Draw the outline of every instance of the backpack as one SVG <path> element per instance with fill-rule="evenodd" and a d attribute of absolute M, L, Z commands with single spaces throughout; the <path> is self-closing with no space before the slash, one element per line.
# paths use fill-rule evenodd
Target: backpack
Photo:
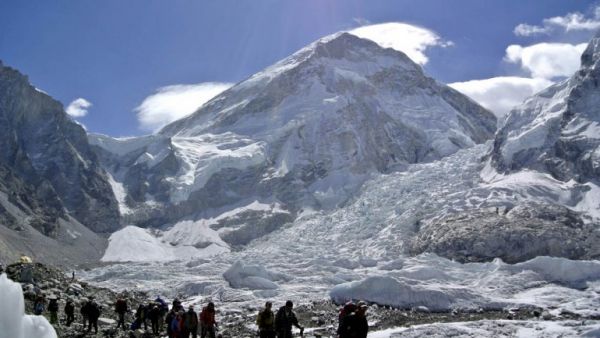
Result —
<path fill-rule="evenodd" d="M 44 310 L 44 306 L 42 302 L 37 302 L 35 305 L 34 310 L 35 314 L 39 315 L 42 314 Z"/>
<path fill-rule="evenodd" d="M 257 320 L 257 325 L 261 328 L 265 327 L 266 328 L 273 327 L 274 325 L 274 320 L 272 311 L 268 311 L 267 309 L 262 309 L 264 310 L 260 311 Z"/>
<path fill-rule="evenodd" d="M 191 329 L 197 327 L 198 323 L 198 318 L 195 312 L 189 312 L 189 311 L 184 314 L 184 327 Z"/>
<path fill-rule="evenodd" d="M 172 321 L 175 316 L 176 316 L 175 313 L 171 312 L 170 312 L 166 315 L 165 322 L 170 328 L 170 326 Z"/>
<path fill-rule="evenodd" d="M 133 331 L 137 330 L 141 325 L 139 320 L 137 319 L 133 321 L 130 326 L 130 329 Z"/>
<path fill-rule="evenodd" d="M 175 316 L 170 323 L 171 331 L 175 333 L 179 333 L 181 328 L 180 327 L 180 323 L 179 321 Z"/>
<path fill-rule="evenodd" d="M 73 303 L 70 303 L 70 302 L 66 304 L 64 310 L 66 314 L 70 315 L 74 313 L 74 307 Z"/>
<path fill-rule="evenodd" d="M 89 306 L 88 314 L 89 318 L 92 318 L 97 319 L 100 315 L 100 309 L 97 303 L 90 303 Z"/>

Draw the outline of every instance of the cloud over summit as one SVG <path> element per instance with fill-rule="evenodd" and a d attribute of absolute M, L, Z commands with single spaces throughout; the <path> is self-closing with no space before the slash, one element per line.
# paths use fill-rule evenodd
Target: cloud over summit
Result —
<path fill-rule="evenodd" d="M 190 84 L 181 84 L 162 87 L 157 89 L 155 93 L 145 98 L 141 104 L 133 110 L 137 113 L 138 120 L 141 129 L 148 131 L 156 132 L 169 123 L 186 116 L 194 112 L 205 103 L 214 97 L 232 86 L 232 83 L 226 83 L 206 82 L 208 83 Z"/>
<path fill-rule="evenodd" d="M 358 37 L 371 40 L 385 48 L 391 48 L 403 52 L 416 63 L 423 65 L 428 62 L 428 58 L 425 53 L 428 48 L 437 46 L 442 47 L 452 46 L 453 42 L 443 40 L 440 36 L 431 30 L 413 25 L 396 22 L 392 22 L 359 27 L 348 32 Z"/>
<path fill-rule="evenodd" d="M 73 101 L 69 104 L 65 110 L 67 114 L 74 118 L 86 116 L 88 112 L 88 110 L 92 105 L 93 104 L 83 98 L 77 98 L 77 99 Z"/>

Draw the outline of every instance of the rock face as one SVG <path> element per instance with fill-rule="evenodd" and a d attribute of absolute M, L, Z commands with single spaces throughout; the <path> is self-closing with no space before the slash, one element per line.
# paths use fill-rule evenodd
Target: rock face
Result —
<path fill-rule="evenodd" d="M 550 173 L 556 180 L 567 181 L 573 179 L 579 182 L 597 181 L 600 175 L 600 36 L 596 35 L 589 44 L 581 59 L 581 69 L 569 79 L 552 86 L 529 99 L 520 107 L 513 110 L 508 116 L 504 125 L 497 133 L 491 157 L 491 165 L 500 172 L 507 173 L 527 169 Z"/>
<path fill-rule="evenodd" d="M 82 127 L 68 118 L 61 104 L 29 84 L 27 78 L 15 70 L 0 64 L 0 155 L 0 186 L 11 203 L 34 216 L 34 227 L 49 236 L 55 236 L 58 217 L 65 217 L 66 213 L 97 232 L 108 232 L 119 228 L 119 215 L 116 202 L 103 170 L 98 164 L 97 158 L 88 145 L 86 132 Z M 8 225 L 13 227 L 22 220 L 13 220 L 3 206 L 0 210 L 0 217 Z"/>
<path fill-rule="evenodd" d="M 433 252 L 441 256 L 464 262 L 490 261 L 497 257 L 508 263 L 522 262 L 538 256 L 552 256 L 573 259 L 597 259 L 600 255 L 597 244 L 600 239 L 600 235 L 592 225 L 585 225 L 578 214 L 564 207 L 554 205 L 522 204 L 510 210 L 500 208 L 492 209 L 473 210 L 445 218 L 421 231 L 412 244 L 411 253 Z"/>
<path fill-rule="evenodd" d="M 98 163 L 97 157 L 88 144 L 85 130 L 66 115 L 61 104 L 29 84 L 26 76 L 0 63 L 0 153 L 0 261 L 15 260 L 23 252 L 38 260 L 59 265 L 65 265 L 98 260 L 106 246 L 106 240 L 93 232 L 109 232 L 119 228 L 119 216 L 118 207 L 105 173 Z"/>
<path fill-rule="evenodd" d="M 343 33 L 322 39 L 220 94 L 188 117 L 168 125 L 157 135 L 132 139 L 114 139 L 100 135 L 90 135 L 90 142 L 95 146 L 104 166 L 114 179 L 114 186 L 122 191 L 121 208 L 127 222 L 143 226 L 158 226 L 175 222 L 185 217 L 200 218 L 213 217 L 234 207 L 258 201 L 262 203 L 280 203 L 290 216 L 256 222 L 261 215 L 246 215 L 254 223 L 264 224 L 261 229 L 241 225 L 243 233 L 230 232 L 223 238 L 231 244 L 243 244 L 291 220 L 302 208 L 321 209 L 333 208 L 343 203 L 373 174 L 399 170 L 412 163 L 433 161 L 491 138 L 497 122 L 492 114 L 458 92 L 425 76 L 421 68 L 400 52 L 382 48 L 373 42 Z"/>

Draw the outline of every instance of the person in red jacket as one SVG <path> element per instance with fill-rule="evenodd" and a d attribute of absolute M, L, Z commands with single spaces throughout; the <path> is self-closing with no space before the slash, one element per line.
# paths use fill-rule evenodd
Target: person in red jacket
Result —
<path fill-rule="evenodd" d="M 210 338 L 215 338 L 216 332 L 217 324 L 215 320 L 215 307 L 213 302 L 209 302 L 207 306 L 203 308 L 203 309 L 199 316 L 200 318 L 201 334 L 201 338 L 209 337 Z"/>
<path fill-rule="evenodd" d="M 120 327 L 124 330 L 128 329 L 127 328 L 125 324 L 125 315 L 128 311 L 128 305 L 126 300 L 120 296 L 116 299 L 115 306 L 115 311 L 118 315 L 118 320 L 117 329 Z"/>

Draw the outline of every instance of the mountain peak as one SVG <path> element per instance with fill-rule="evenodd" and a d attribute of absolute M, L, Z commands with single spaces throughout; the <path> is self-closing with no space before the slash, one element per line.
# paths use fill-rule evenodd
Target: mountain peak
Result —
<path fill-rule="evenodd" d="M 315 55 L 321 57 L 336 59 L 344 59 L 359 60 L 362 58 L 377 55 L 392 57 L 401 62 L 411 66 L 416 70 L 421 68 L 403 52 L 390 48 L 386 48 L 381 46 L 375 42 L 366 38 L 362 38 L 347 32 L 338 33 L 317 41 L 315 48 Z"/>
<path fill-rule="evenodd" d="M 148 181 L 143 171 L 134 173 L 141 203 L 148 192 L 161 191 L 166 184 L 172 191 L 155 198 L 190 209 L 187 200 L 201 201 L 219 209 L 226 203 L 239 203 L 243 200 L 278 200 L 289 210 L 298 210 L 304 207 L 327 208 L 342 202 L 373 173 L 394 171 L 416 162 L 429 162 L 490 139 L 495 131 L 496 121 L 494 115 L 463 95 L 425 75 L 419 66 L 402 53 L 348 33 L 337 33 L 316 41 L 288 57 L 230 88 L 209 101 L 193 114 L 170 124 L 160 131 L 160 137 L 171 138 L 170 148 L 142 149 L 135 153 L 134 163 L 153 163 L 147 166 Z M 161 167 L 157 159 L 164 159 L 164 166 L 173 170 L 168 174 L 154 168 Z M 142 183 L 150 181 L 148 188 Z"/>
<path fill-rule="evenodd" d="M 349 96 L 350 101 L 362 100 L 373 95 L 384 82 L 390 85 L 381 89 L 385 91 L 391 90 L 406 94 L 416 90 L 418 86 L 439 88 L 430 92 L 450 91 L 446 89 L 441 90 L 435 80 L 426 77 L 421 68 L 402 52 L 389 48 L 384 48 L 370 40 L 358 37 L 346 32 L 341 32 L 324 37 L 299 50 L 290 56 L 255 74 L 212 99 L 193 114 L 164 127 L 159 133 L 168 136 L 192 136 L 207 132 L 219 132 L 231 130 L 218 128 L 227 126 L 257 110 L 273 110 L 273 115 L 280 115 L 281 109 L 277 109 L 277 104 L 283 100 L 299 95 L 303 96 L 316 89 L 315 85 L 323 87 L 318 95 L 324 99 L 336 93 L 344 97 Z M 286 123 L 294 116 L 286 116 L 282 119 L 273 118 L 268 121 Z M 250 130 L 234 131 L 246 135 L 256 132 L 256 128 Z M 238 105 L 235 109 L 223 109 L 227 106 L 231 107 Z M 264 128 L 273 125 L 269 122 Z M 254 127 L 260 127 L 253 122 Z M 316 108 L 315 113 L 321 111 Z"/>
<path fill-rule="evenodd" d="M 590 41 L 587 47 L 583 53 L 581 57 L 581 66 L 586 68 L 594 65 L 600 58 L 600 29 Z"/>

